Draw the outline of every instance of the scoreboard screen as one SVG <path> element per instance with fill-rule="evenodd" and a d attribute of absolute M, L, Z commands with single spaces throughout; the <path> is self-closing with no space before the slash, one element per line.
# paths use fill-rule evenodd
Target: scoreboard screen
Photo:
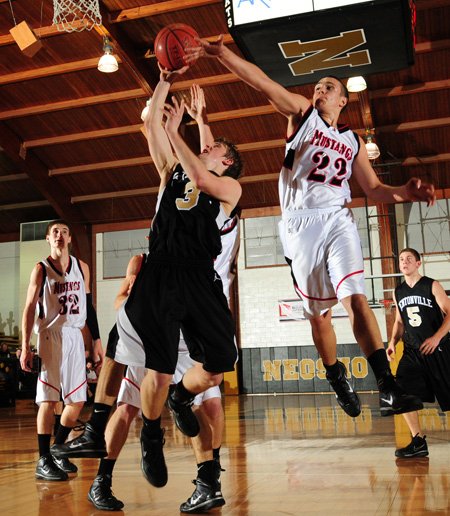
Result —
<path fill-rule="evenodd" d="M 368 2 L 371 0 L 273 0 L 232 0 L 226 3 L 230 8 L 229 13 L 233 15 L 231 24 L 235 26 L 254 22 L 295 15 L 317 11 L 330 8 L 340 7 L 348 5 Z"/>
<path fill-rule="evenodd" d="M 225 14 L 230 33 L 245 58 L 257 65 L 273 79 L 285 86 L 292 86 L 315 82 L 326 74 L 343 78 L 402 69 L 414 63 L 414 36 L 415 6 L 412 0 L 224 0 Z"/>

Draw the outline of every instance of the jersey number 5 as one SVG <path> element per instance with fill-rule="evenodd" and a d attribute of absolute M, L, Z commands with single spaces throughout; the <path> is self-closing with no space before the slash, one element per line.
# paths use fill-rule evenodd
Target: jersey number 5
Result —
<path fill-rule="evenodd" d="M 412 327 L 416 327 L 420 326 L 422 322 L 422 318 L 419 314 L 419 307 L 417 306 L 410 306 L 406 309 L 409 322 L 409 323 Z"/>
<path fill-rule="evenodd" d="M 198 204 L 199 194 L 200 196 L 200 190 L 197 189 L 192 181 L 188 181 L 190 182 L 186 183 L 184 192 L 185 196 L 184 198 L 176 198 L 176 205 L 179 210 L 190 210 Z"/>

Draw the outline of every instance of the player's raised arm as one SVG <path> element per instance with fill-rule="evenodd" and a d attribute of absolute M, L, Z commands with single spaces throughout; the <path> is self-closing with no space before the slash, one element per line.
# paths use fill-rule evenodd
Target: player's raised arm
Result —
<path fill-rule="evenodd" d="M 278 83 L 269 78 L 259 67 L 243 59 L 234 53 L 223 44 L 223 34 L 214 43 L 204 39 L 199 40 L 199 47 L 186 48 L 188 56 L 185 61 L 194 60 L 202 56 L 213 57 L 217 58 L 220 62 L 241 79 L 255 89 L 266 95 L 271 104 L 282 114 L 287 117 L 298 117 L 308 109 L 311 103 L 307 98 L 301 95 L 290 92 Z"/>
<path fill-rule="evenodd" d="M 231 160 L 224 155 L 225 148 L 222 143 L 215 142 L 213 147 L 206 149 L 201 155 L 205 157 L 205 162 L 203 161 L 191 151 L 179 133 L 179 128 L 184 110 L 184 101 L 179 104 L 176 98 L 172 97 L 173 105 L 167 106 L 164 112 L 166 116 L 166 122 L 165 127 L 168 137 L 185 172 L 197 188 L 227 205 L 226 208 L 229 214 L 237 203 L 241 195 L 242 190 L 240 184 L 236 180 L 230 177 L 213 174 L 209 171 L 214 169 L 218 170 L 231 165 Z M 204 165 L 207 161 L 208 166 Z"/>
<path fill-rule="evenodd" d="M 158 172 L 163 180 L 172 171 L 177 162 L 168 138 L 163 126 L 163 115 L 165 102 L 172 82 L 175 77 L 183 72 L 188 67 L 184 67 L 183 69 L 176 72 L 168 72 L 161 69 L 160 79 L 154 91 L 150 104 L 148 112 L 144 120 L 144 125 L 150 153 Z"/>

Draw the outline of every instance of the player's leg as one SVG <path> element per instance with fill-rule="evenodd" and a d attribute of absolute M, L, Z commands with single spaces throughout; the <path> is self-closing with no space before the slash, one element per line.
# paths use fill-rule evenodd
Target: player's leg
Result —
<path fill-rule="evenodd" d="M 50 445 L 52 430 L 54 419 L 54 412 L 56 404 L 60 401 L 61 393 L 60 387 L 61 383 L 60 369 L 62 353 L 62 336 L 60 331 L 51 332 L 47 330 L 40 333 L 38 337 L 38 350 L 41 361 L 39 375 L 36 390 L 36 402 L 39 406 L 37 417 L 37 428 L 39 452 L 39 459 L 36 466 L 35 477 L 38 479 L 50 481 L 63 481 L 68 479 L 68 474 L 58 467 L 50 451 Z"/>
<path fill-rule="evenodd" d="M 63 412 L 64 405 L 62 401 L 60 401 L 55 405 L 54 412 L 54 420 L 53 435 L 55 436 L 59 427 L 61 418 L 62 410 Z"/>
<path fill-rule="evenodd" d="M 145 368 L 132 366 L 128 366 L 126 374 L 122 379 L 121 385 L 117 400 L 117 408 L 110 418 L 106 427 L 105 434 L 107 456 L 101 459 L 97 474 L 92 484 L 88 493 L 88 500 L 92 502 L 97 509 L 114 511 L 119 510 L 124 506 L 123 502 L 117 499 L 112 492 L 112 483 L 113 471 L 118 457 L 127 439 L 130 426 L 140 410 L 140 388 L 145 372 Z"/>
<path fill-rule="evenodd" d="M 141 449 L 142 453 L 141 468 L 145 477 L 149 483 L 156 487 L 162 487 L 167 484 L 168 477 L 167 468 L 164 457 L 163 448 L 165 442 L 164 435 L 164 430 L 161 426 L 161 415 L 168 393 L 172 378 L 172 374 L 158 373 L 157 371 L 149 369 L 141 385 L 141 401 L 142 407 L 143 427 L 141 431 Z"/>
<path fill-rule="evenodd" d="M 354 334 L 358 344 L 365 354 L 377 380 L 380 400 L 380 409 L 383 416 L 408 412 L 421 409 L 423 405 L 417 397 L 408 395 L 400 389 L 391 373 L 378 325 L 374 314 L 370 308 L 365 294 L 364 275 L 364 265 L 358 231 L 349 210 L 345 209 L 331 217 L 330 221 L 332 225 L 328 232 L 326 241 L 327 247 L 326 263 L 329 276 L 337 296 L 348 313 Z"/>
<path fill-rule="evenodd" d="M 196 363 L 193 367 L 189 368 L 183 376 L 181 380 L 172 391 L 168 399 L 168 404 L 174 415 L 177 426 L 181 432 L 190 437 L 195 437 L 200 432 L 200 426 L 196 418 L 191 409 L 193 401 L 196 395 L 212 387 L 220 385 L 223 378 L 223 373 L 213 373 L 206 371 L 201 363 Z"/>
<path fill-rule="evenodd" d="M 405 447 L 396 449 L 395 456 L 401 458 L 405 458 L 424 457 L 429 455 L 426 439 L 426 436 L 422 433 L 419 421 L 419 413 L 416 411 L 412 412 L 404 413 L 403 416 L 410 430 L 412 438 L 410 443 Z"/>
<path fill-rule="evenodd" d="M 194 412 L 200 424 L 200 433 L 191 440 L 197 464 L 197 477 L 194 481 L 196 487 L 190 498 L 180 506 L 180 511 L 188 513 L 206 511 L 225 504 L 221 489 L 220 475 L 221 470 L 219 453 L 222 439 L 224 423 L 224 415 L 222 406 L 220 388 L 216 386 L 197 396 L 194 402 Z"/>
<path fill-rule="evenodd" d="M 114 360 L 114 354 L 118 339 L 118 333 L 115 325 L 109 335 L 107 348 L 107 352 L 99 375 L 94 403 L 90 417 L 85 426 L 84 433 L 71 441 L 57 446 L 52 451 L 57 457 L 83 457 L 100 458 L 106 456 L 106 446 L 104 436 L 105 430 L 111 410 L 117 398 L 125 369 L 125 365 L 119 363 Z"/>
<path fill-rule="evenodd" d="M 112 492 L 112 483 L 113 471 L 118 457 L 127 439 L 130 426 L 140 409 L 128 404 L 121 404 L 117 408 L 109 420 L 106 428 L 105 435 L 107 451 L 107 456 L 101 459 L 97 473 L 88 493 L 88 499 L 97 509 L 102 510 L 114 511 L 122 509 L 124 506 L 123 502 L 117 499 Z"/>

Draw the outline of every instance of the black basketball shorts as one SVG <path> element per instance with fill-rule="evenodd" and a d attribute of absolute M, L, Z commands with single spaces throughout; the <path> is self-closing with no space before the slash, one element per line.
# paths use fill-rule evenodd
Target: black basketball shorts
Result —
<path fill-rule="evenodd" d="M 180 329 L 182 329 L 191 357 L 202 363 L 205 370 L 209 372 L 220 373 L 234 370 L 234 365 L 237 359 L 237 351 L 234 338 L 234 322 L 225 297 L 220 278 L 209 263 L 184 261 L 180 262 L 153 258 L 150 256 L 135 283 L 125 306 L 125 310 L 132 325 L 141 339 L 145 349 L 146 367 L 162 373 L 173 374 L 177 363 Z"/>
<path fill-rule="evenodd" d="M 434 402 L 435 398 L 443 411 L 450 411 L 450 338 L 445 343 L 441 343 L 431 355 L 424 355 L 417 349 L 405 345 L 403 355 L 398 366 L 396 376 L 398 383 L 407 393 L 417 395 L 423 402 Z"/>

